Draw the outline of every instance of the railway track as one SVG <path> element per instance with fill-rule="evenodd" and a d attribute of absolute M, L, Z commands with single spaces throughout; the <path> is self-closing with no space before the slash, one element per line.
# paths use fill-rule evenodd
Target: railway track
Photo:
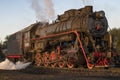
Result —
<path fill-rule="evenodd" d="M 46 67 L 48 68 L 42 67 L 29 66 L 29 67 L 24 70 L 21 70 L 22 72 L 36 74 L 62 74 L 60 73 L 69 74 L 76 74 L 82 76 L 89 76 L 87 75 L 92 76 L 119 76 L 120 74 L 120 68 L 113 68 L 113 67 L 108 69 L 100 68 L 96 68 L 89 70 L 91 69 L 81 68 L 82 67 L 78 68 L 71 68 L 73 69 L 63 68 L 62 69 L 55 67 L 57 68 Z"/>
<path fill-rule="evenodd" d="M 119 80 L 120 78 L 120 68 L 111 68 L 107 69 L 99 68 L 100 69 L 96 68 L 95 68 L 91 70 L 83 68 L 75 68 L 71 69 L 65 68 L 60 69 L 58 68 L 50 68 L 40 67 L 36 67 L 32 65 L 28 66 L 26 69 L 18 70 L 0 70 L 0 80 Z"/>

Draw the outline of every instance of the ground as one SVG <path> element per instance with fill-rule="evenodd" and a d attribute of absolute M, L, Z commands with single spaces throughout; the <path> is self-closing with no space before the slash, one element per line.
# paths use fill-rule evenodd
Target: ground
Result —
<path fill-rule="evenodd" d="M 120 80 L 120 68 L 114 69 L 110 69 L 106 70 L 102 69 L 96 69 L 98 70 L 94 69 L 92 70 L 84 69 L 75 69 L 67 70 L 69 69 L 64 69 L 60 70 L 62 69 L 45 68 L 41 67 L 39 68 L 31 66 L 29 67 L 25 68 L 27 69 L 17 70 L 0 70 L 0 80 Z"/>

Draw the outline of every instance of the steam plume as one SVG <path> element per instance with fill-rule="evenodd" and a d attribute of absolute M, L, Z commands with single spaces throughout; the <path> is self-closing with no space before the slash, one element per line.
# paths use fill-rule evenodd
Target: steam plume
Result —
<path fill-rule="evenodd" d="M 46 8 L 47 14 L 48 12 L 48 17 L 51 19 L 53 19 L 55 14 L 54 15 L 54 10 L 52 1 L 50 0 L 44 0 Z"/>
<path fill-rule="evenodd" d="M 32 8 L 35 12 L 36 18 L 41 21 L 46 21 L 48 19 L 53 19 L 54 17 L 54 13 L 53 4 L 51 0 L 31 0 L 31 6 Z"/>
<path fill-rule="evenodd" d="M 15 64 L 7 59 L 4 60 L 6 61 L 0 62 L 0 69 L 9 70 L 18 70 L 23 69 L 30 65 L 32 63 L 30 62 L 26 63 L 18 61 L 19 62 L 15 62 L 17 63 Z"/>

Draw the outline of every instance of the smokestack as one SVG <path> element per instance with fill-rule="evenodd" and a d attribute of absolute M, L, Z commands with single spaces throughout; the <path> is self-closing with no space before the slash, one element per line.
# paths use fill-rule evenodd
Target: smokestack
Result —
<path fill-rule="evenodd" d="M 31 0 L 31 6 L 32 8 L 35 12 L 36 18 L 41 21 L 46 22 L 49 18 L 49 20 L 54 18 L 54 12 L 52 0 Z"/>

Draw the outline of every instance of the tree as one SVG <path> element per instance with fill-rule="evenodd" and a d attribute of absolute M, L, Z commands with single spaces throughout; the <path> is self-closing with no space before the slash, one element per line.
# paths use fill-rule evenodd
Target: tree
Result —
<path fill-rule="evenodd" d="M 118 28 L 113 28 L 110 32 L 115 39 L 117 43 L 117 44 L 116 48 L 118 53 L 120 54 L 120 28 L 116 29 Z"/>

